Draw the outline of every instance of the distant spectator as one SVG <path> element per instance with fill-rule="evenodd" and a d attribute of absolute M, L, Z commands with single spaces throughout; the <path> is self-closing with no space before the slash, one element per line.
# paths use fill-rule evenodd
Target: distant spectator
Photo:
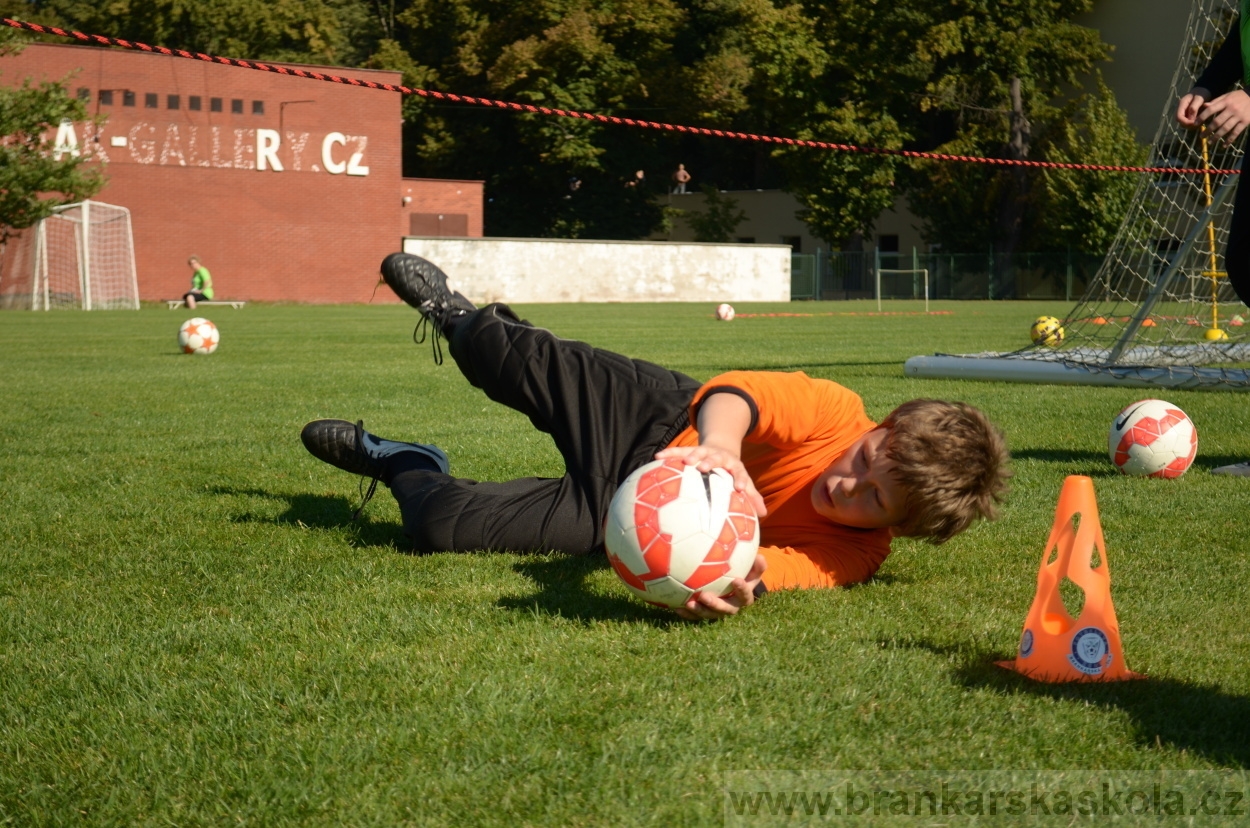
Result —
<path fill-rule="evenodd" d="M 639 169 L 634 173 L 634 177 L 625 184 L 627 188 L 645 189 L 645 170 Z"/>
<path fill-rule="evenodd" d="M 678 194 L 687 194 L 687 185 L 691 178 L 690 173 L 685 169 L 684 164 L 679 164 L 677 170 L 673 173 L 672 178 L 675 183 L 673 193 Z"/>
<path fill-rule="evenodd" d="M 191 283 L 191 291 L 185 294 L 183 298 L 186 305 L 189 309 L 194 309 L 198 301 L 211 301 L 213 297 L 212 279 L 209 271 L 202 263 L 198 256 L 193 255 L 187 261 L 193 272 Z"/>

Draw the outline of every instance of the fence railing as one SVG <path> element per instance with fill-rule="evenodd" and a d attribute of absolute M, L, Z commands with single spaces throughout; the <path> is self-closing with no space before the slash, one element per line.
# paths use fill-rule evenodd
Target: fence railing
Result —
<path fill-rule="evenodd" d="M 792 254 L 791 299 L 830 300 L 877 298 L 876 285 L 880 277 L 880 299 L 924 299 L 924 271 L 928 271 L 929 299 L 1060 299 L 1072 302 L 1080 297 L 1102 263 L 1102 256 L 1074 252 L 1020 253 L 1008 259 L 988 251 L 983 254 L 902 253 L 870 251 Z"/>

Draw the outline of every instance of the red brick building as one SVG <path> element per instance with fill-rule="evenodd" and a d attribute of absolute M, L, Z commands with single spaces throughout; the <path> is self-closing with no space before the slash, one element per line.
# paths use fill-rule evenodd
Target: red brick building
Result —
<path fill-rule="evenodd" d="M 387 253 L 400 249 L 403 235 L 482 236 L 482 182 L 401 178 L 401 95 L 147 53 L 69 45 L 31 44 L 18 54 L 0 59 L 0 83 L 66 79 L 69 91 L 86 102 L 91 113 L 106 118 L 98 129 L 90 122 L 61 127 L 57 149 L 92 156 L 105 167 L 108 184 L 94 199 L 130 208 L 141 299 L 156 300 L 181 296 L 189 287 L 188 255 L 198 254 L 212 273 L 217 298 L 314 302 L 367 302 L 374 293 L 379 263 Z M 323 72 L 400 84 L 397 72 L 319 68 Z M 11 254 L 2 275 L 5 281 L 21 278 Z M 373 301 L 395 301 L 391 292 L 382 290 Z"/>

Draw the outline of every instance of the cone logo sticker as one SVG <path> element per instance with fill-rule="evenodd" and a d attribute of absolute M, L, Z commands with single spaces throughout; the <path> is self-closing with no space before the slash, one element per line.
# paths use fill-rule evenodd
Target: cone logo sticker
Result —
<path fill-rule="evenodd" d="M 1026 628 L 1023 633 L 1019 648 L 1019 656 L 1026 659 L 1032 653 L 1034 644 L 1034 637 L 1031 629 Z"/>
<path fill-rule="evenodd" d="M 1074 668 L 1087 675 L 1097 675 L 1110 666 L 1111 661 L 1110 646 L 1106 635 L 1097 627 L 1087 627 L 1078 631 L 1072 638 L 1071 651 L 1067 659 Z"/>

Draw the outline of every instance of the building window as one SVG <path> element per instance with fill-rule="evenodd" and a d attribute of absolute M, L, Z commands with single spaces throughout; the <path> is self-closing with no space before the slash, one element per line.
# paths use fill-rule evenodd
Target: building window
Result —
<path fill-rule="evenodd" d="M 883 253 L 899 253 L 899 236 L 896 234 L 882 234 L 878 240 L 878 249 Z"/>
<path fill-rule="evenodd" d="M 252 100 L 252 114 L 257 115 L 264 115 L 264 102 L 261 100 Z"/>
<path fill-rule="evenodd" d="M 89 88 L 83 87 L 77 88 L 77 98 L 82 101 L 90 101 L 90 92 Z"/>
<path fill-rule="evenodd" d="M 755 237 L 751 236 L 749 237 L 736 237 L 736 243 L 743 244 L 754 244 L 756 240 Z"/>
<path fill-rule="evenodd" d="M 99 90 L 98 97 L 99 103 L 103 105 L 113 105 L 113 90 Z"/>
<path fill-rule="evenodd" d="M 154 93 L 145 93 L 145 107 L 155 109 L 159 107 L 158 94 Z"/>
<path fill-rule="evenodd" d="M 189 110 L 196 111 L 200 111 L 202 107 L 201 96 L 189 96 L 188 105 Z"/>
<path fill-rule="evenodd" d="M 136 93 L 130 90 L 123 90 L 123 106 L 130 107 L 136 106 Z"/>
<path fill-rule="evenodd" d="M 781 239 L 782 244 L 790 245 L 793 253 L 802 253 L 802 236 L 782 236 Z"/>
<path fill-rule="evenodd" d="M 172 110 L 176 110 L 180 109 L 180 96 L 171 94 L 172 95 L 167 95 L 167 109 Z"/>
<path fill-rule="evenodd" d="M 210 97 L 210 111 L 215 112 L 223 112 L 223 100 L 218 97 Z"/>
<path fill-rule="evenodd" d="M 232 99 L 231 104 L 231 112 L 235 114 L 242 114 L 244 111 L 244 101 L 241 99 Z"/>

